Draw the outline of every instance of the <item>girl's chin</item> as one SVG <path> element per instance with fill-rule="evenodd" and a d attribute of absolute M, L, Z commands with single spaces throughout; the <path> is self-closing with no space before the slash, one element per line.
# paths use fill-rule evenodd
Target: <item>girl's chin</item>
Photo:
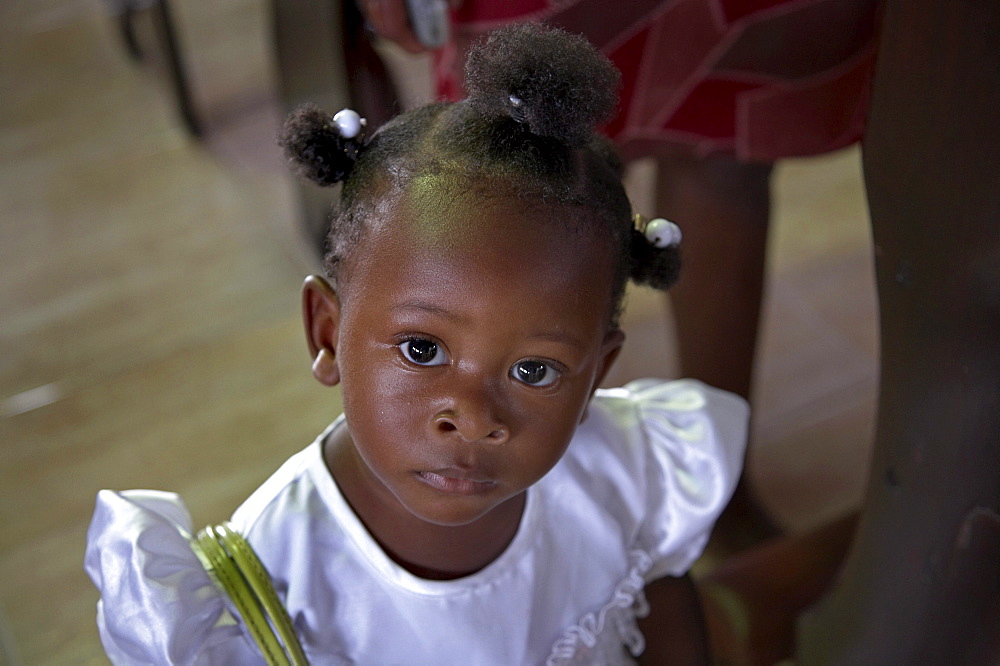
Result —
<path fill-rule="evenodd" d="M 501 519 L 505 516 L 507 504 L 516 498 L 505 496 L 501 497 L 491 496 L 487 497 L 480 493 L 470 494 L 456 494 L 434 493 L 440 496 L 429 499 L 423 497 L 418 501 L 403 504 L 411 514 L 424 522 L 443 527 L 463 527 L 484 519 L 493 518 Z"/>
<path fill-rule="evenodd" d="M 424 522 L 443 527 L 461 527 L 469 525 L 488 516 L 496 507 L 495 503 L 488 506 L 468 506 L 447 506 L 448 502 L 441 502 L 431 506 L 408 506 L 410 513 Z M 450 504 L 458 504 L 457 501 Z"/>

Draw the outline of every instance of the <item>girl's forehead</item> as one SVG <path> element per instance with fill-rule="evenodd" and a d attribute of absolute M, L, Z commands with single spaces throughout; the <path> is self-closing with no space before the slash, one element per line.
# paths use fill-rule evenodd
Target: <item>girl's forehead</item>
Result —
<path fill-rule="evenodd" d="M 593 235 L 596 243 L 601 226 L 585 219 L 588 209 L 567 204 L 546 202 L 537 197 L 523 196 L 511 183 L 494 179 L 480 180 L 442 175 L 415 177 L 370 227 L 375 234 L 406 234 L 415 242 L 436 245 L 455 246 L 460 243 L 482 244 L 495 233 L 527 237 L 548 234 L 563 236 Z"/>
<path fill-rule="evenodd" d="M 379 208 L 365 223 L 365 230 L 345 266 L 346 278 L 337 284 L 345 307 L 375 302 L 389 308 L 391 303 L 433 300 L 437 304 L 455 301 L 516 315 L 520 306 L 555 316 L 555 311 L 587 312 L 587 321 L 602 329 L 612 317 L 617 255 L 598 221 L 581 219 L 581 207 L 508 196 L 503 192 L 463 191 L 429 182 L 418 184 Z"/>
<path fill-rule="evenodd" d="M 372 297 L 373 289 L 387 286 L 388 273 L 402 277 L 393 293 L 416 288 L 431 290 L 435 284 L 448 283 L 455 287 L 482 284 L 485 279 L 499 279 L 512 286 L 514 282 L 543 284 L 572 300 L 586 295 L 594 304 L 605 302 L 609 320 L 614 309 L 613 297 L 618 255 L 601 221 L 586 218 L 587 207 L 546 202 L 534 197 L 520 197 L 514 189 L 504 183 L 447 178 L 439 175 L 412 179 L 408 187 L 394 196 L 384 197 L 364 222 L 362 234 L 346 259 L 338 278 L 338 289 L 347 300 Z"/>
<path fill-rule="evenodd" d="M 426 181 L 416 183 L 368 220 L 360 243 L 353 252 L 352 263 L 358 266 L 366 264 L 407 263 L 417 257 L 444 263 L 462 264 L 471 270 L 535 270 L 535 263 L 576 274 L 584 267 L 593 272 L 607 265 L 609 282 L 615 256 L 608 235 L 600 231 L 600 224 L 584 218 L 586 209 L 565 204 L 554 204 L 479 187 L 461 191 L 447 183 Z"/>
<path fill-rule="evenodd" d="M 565 216 L 569 212 L 503 198 L 483 201 L 462 197 L 435 207 L 401 201 L 357 246 L 341 304 L 348 310 L 362 312 L 374 305 L 386 311 L 401 311 L 419 304 L 426 310 L 444 313 L 471 326 L 473 322 L 490 322 L 492 327 L 507 316 L 521 328 L 545 325 L 560 330 L 572 330 L 588 340 L 604 334 L 613 310 L 614 255 L 606 243 L 594 242 L 593 235 L 573 233 L 570 221 L 550 219 L 552 215 Z"/>

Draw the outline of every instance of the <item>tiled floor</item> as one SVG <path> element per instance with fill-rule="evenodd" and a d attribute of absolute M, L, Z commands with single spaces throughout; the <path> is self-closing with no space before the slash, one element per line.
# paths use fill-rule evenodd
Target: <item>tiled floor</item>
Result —
<path fill-rule="evenodd" d="M 191 141 L 176 122 L 163 80 L 126 60 L 104 3 L 93 0 L 11 0 L 0 5 L 0 605 L 0 663 L 53 664 L 104 662 L 93 621 L 96 593 L 81 569 L 83 543 L 95 492 L 100 488 L 152 487 L 176 490 L 186 498 L 198 524 L 222 519 L 288 455 L 303 446 L 339 409 L 338 395 L 312 382 L 298 318 L 298 286 L 312 259 L 295 233 L 293 196 L 272 140 L 275 119 L 266 9 L 260 0 L 174 3 L 195 79 L 198 106 L 209 124 L 206 142 Z M 860 183 L 858 153 L 852 150 L 820 159 L 783 163 L 775 179 L 776 212 L 769 289 L 758 375 L 752 478 L 775 515 L 790 529 L 803 529 L 857 504 L 864 480 L 876 382 L 875 306 L 866 215 Z M 636 290 L 626 320 L 631 345 L 613 379 L 674 371 L 666 315 L 657 296 Z M 641 196 L 642 171 L 634 179 Z"/>

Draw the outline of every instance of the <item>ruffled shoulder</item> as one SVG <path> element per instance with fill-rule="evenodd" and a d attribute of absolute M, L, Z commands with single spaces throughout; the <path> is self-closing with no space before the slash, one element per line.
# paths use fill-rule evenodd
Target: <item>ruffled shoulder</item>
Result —
<path fill-rule="evenodd" d="M 693 380 L 670 381 L 640 380 L 626 385 L 623 390 L 635 407 L 643 437 L 646 441 L 645 490 L 646 511 L 636 547 L 648 553 L 654 562 L 645 578 L 652 580 L 667 575 L 683 575 L 701 553 L 718 516 L 728 503 L 741 473 L 748 432 L 749 410 L 746 401 L 740 397 Z"/>
<path fill-rule="evenodd" d="M 111 661 L 117 664 L 166 664 L 264 663 L 260 653 L 245 635 L 227 607 L 227 602 L 206 573 L 190 546 L 191 516 L 177 494 L 147 490 L 117 492 L 103 490 L 98 493 L 95 512 L 88 531 L 85 568 L 101 595 L 97 610 L 101 640 Z"/>
<path fill-rule="evenodd" d="M 623 653 L 623 646 L 632 657 L 639 657 L 645 649 L 645 640 L 637 625 L 637 619 L 646 617 L 650 610 L 644 594 L 645 577 L 653 563 L 647 555 L 639 550 L 630 554 L 631 563 L 628 572 L 615 588 L 612 598 L 597 611 L 588 613 L 579 619 L 578 623 L 568 628 L 554 645 L 545 666 L 569 666 L 573 664 L 603 664 L 634 663 Z"/>

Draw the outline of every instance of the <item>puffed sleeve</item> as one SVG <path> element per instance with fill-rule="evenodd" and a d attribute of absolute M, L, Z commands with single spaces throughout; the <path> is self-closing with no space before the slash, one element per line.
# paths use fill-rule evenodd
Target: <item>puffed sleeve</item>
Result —
<path fill-rule="evenodd" d="M 645 473 L 646 513 L 637 544 L 653 561 L 645 577 L 647 582 L 666 575 L 678 576 L 685 573 L 702 552 L 715 521 L 730 499 L 741 473 L 747 437 L 749 410 L 745 401 L 740 397 L 693 380 L 665 382 L 639 380 L 626 386 L 636 404 L 640 423 L 647 443 Z"/>
<path fill-rule="evenodd" d="M 102 595 L 97 610 L 98 627 L 107 656 L 116 664 L 262 664 L 263 658 L 242 631 L 229 611 L 223 597 L 206 573 L 190 546 L 191 518 L 182 500 L 176 494 L 147 490 L 116 492 L 103 490 L 98 493 L 95 513 L 88 530 L 85 569 Z"/>

